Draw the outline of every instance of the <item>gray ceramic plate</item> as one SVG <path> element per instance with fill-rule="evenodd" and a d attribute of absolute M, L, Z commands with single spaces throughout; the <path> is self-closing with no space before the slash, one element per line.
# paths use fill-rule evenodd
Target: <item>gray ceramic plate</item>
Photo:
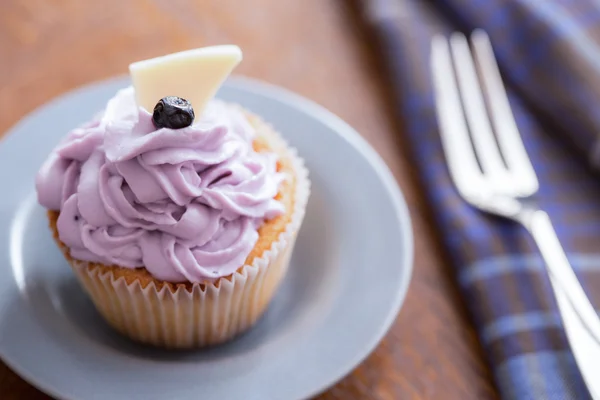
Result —
<path fill-rule="evenodd" d="M 288 276 L 265 316 L 253 330 L 227 345 L 196 352 L 169 352 L 145 348 L 117 335 L 103 322 L 80 288 L 51 238 L 43 209 L 36 202 L 33 176 L 59 138 L 99 110 L 117 89 L 129 83 L 121 78 L 87 86 L 59 98 L 31 114 L 11 130 L 0 144 L 0 265 L 0 357 L 27 381 L 55 397 L 67 399 L 275 399 L 301 399 L 317 394 L 347 374 L 371 352 L 392 324 L 406 293 L 412 269 L 412 231 L 405 203 L 390 172 L 372 148 L 349 126 L 319 106 L 275 87 L 240 78 L 228 81 L 218 96 L 241 104 L 265 117 L 297 148 L 311 172 L 313 191 Z"/>

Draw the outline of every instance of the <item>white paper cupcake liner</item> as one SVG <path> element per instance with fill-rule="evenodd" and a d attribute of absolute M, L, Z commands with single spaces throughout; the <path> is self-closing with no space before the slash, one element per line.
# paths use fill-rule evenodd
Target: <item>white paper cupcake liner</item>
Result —
<path fill-rule="evenodd" d="M 257 129 L 259 135 L 266 137 L 273 149 L 291 160 L 296 176 L 296 184 L 292 217 L 285 230 L 262 256 L 254 259 L 252 265 L 245 265 L 229 277 L 220 279 L 215 283 L 202 283 L 178 287 L 175 291 L 170 285 L 163 285 L 159 290 L 153 282 L 144 287 L 136 280 L 128 284 L 123 276 L 116 280 L 111 272 L 103 272 L 89 263 L 68 258 L 79 280 L 85 288 L 96 307 L 110 325 L 123 334 L 137 341 L 166 348 L 195 348 L 213 345 L 227 341 L 253 326 L 265 311 L 287 270 L 298 231 L 302 223 L 310 191 L 308 172 L 302 160 L 269 125 L 261 121 Z"/>

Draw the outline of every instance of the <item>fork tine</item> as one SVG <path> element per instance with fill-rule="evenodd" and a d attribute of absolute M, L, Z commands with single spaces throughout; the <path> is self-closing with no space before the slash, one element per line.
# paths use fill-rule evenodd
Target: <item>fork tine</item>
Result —
<path fill-rule="evenodd" d="M 487 184 L 484 179 L 472 148 L 468 131 L 465 122 L 459 95 L 454 76 L 451 57 L 448 42 L 444 36 L 437 35 L 432 39 L 431 48 L 430 67 L 433 78 L 437 116 L 443 148 L 451 176 L 459 192 L 467 199 L 489 192 Z"/>
<path fill-rule="evenodd" d="M 453 57 L 465 114 L 479 162 L 487 177 L 495 187 L 506 193 L 510 193 L 513 186 L 510 181 L 507 170 L 502 160 L 489 119 L 472 55 L 466 37 L 461 33 L 452 33 L 450 40 L 450 45 Z"/>
<path fill-rule="evenodd" d="M 539 185 L 535 172 L 525 149 L 509 104 L 508 99 L 494 54 L 489 36 L 483 30 L 475 30 L 472 35 L 471 39 L 480 70 L 483 83 L 486 88 L 487 96 L 490 106 L 490 113 L 498 138 L 498 142 L 514 183 L 519 190 L 519 195 L 526 196 L 534 194 L 538 189 Z"/>

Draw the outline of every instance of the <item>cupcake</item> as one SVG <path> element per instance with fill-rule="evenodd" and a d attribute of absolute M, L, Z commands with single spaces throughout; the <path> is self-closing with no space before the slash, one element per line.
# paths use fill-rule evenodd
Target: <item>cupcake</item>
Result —
<path fill-rule="evenodd" d="M 216 90 L 242 56 L 236 46 L 219 46 L 180 53 L 142 62 L 137 70 L 131 67 L 133 86 L 120 90 L 107 104 L 105 109 L 89 122 L 71 131 L 51 153 L 35 178 L 39 203 L 48 210 L 49 225 L 57 244 L 98 311 L 114 329 L 136 341 L 167 348 L 196 348 L 225 342 L 253 326 L 267 308 L 286 272 L 309 195 L 309 181 L 302 161 L 273 128 L 256 115 L 238 106 L 213 98 Z M 195 71 L 191 77 L 185 71 Z"/>

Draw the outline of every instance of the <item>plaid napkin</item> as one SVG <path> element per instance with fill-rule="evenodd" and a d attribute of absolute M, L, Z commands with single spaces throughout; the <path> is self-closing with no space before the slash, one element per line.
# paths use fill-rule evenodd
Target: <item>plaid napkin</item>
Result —
<path fill-rule="evenodd" d="M 458 195 L 450 179 L 441 146 L 435 113 L 428 59 L 431 33 L 459 30 L 468 33 L 475 28 L 482 28 L 490 34 L 505 79 L 512 108 L 526 147 L 540 181 L 539 203 L 549 214 L 568 256 L 593 304 L 600 307 L 600 176 L 592 172 L 599 159 L 598 142 L 600 135 L 600 0 L 361 0 L 365 16 L 376 31 L 404 115 L 405 129 L 439 227 L 439 232 L 448 248 L 457 281 L 495 377 L 498 389 L 504 399 L 589 399 L 566 339 L 542 260 L 529 234 L 517 224 L 484 214 L 467 205 Z"/>

